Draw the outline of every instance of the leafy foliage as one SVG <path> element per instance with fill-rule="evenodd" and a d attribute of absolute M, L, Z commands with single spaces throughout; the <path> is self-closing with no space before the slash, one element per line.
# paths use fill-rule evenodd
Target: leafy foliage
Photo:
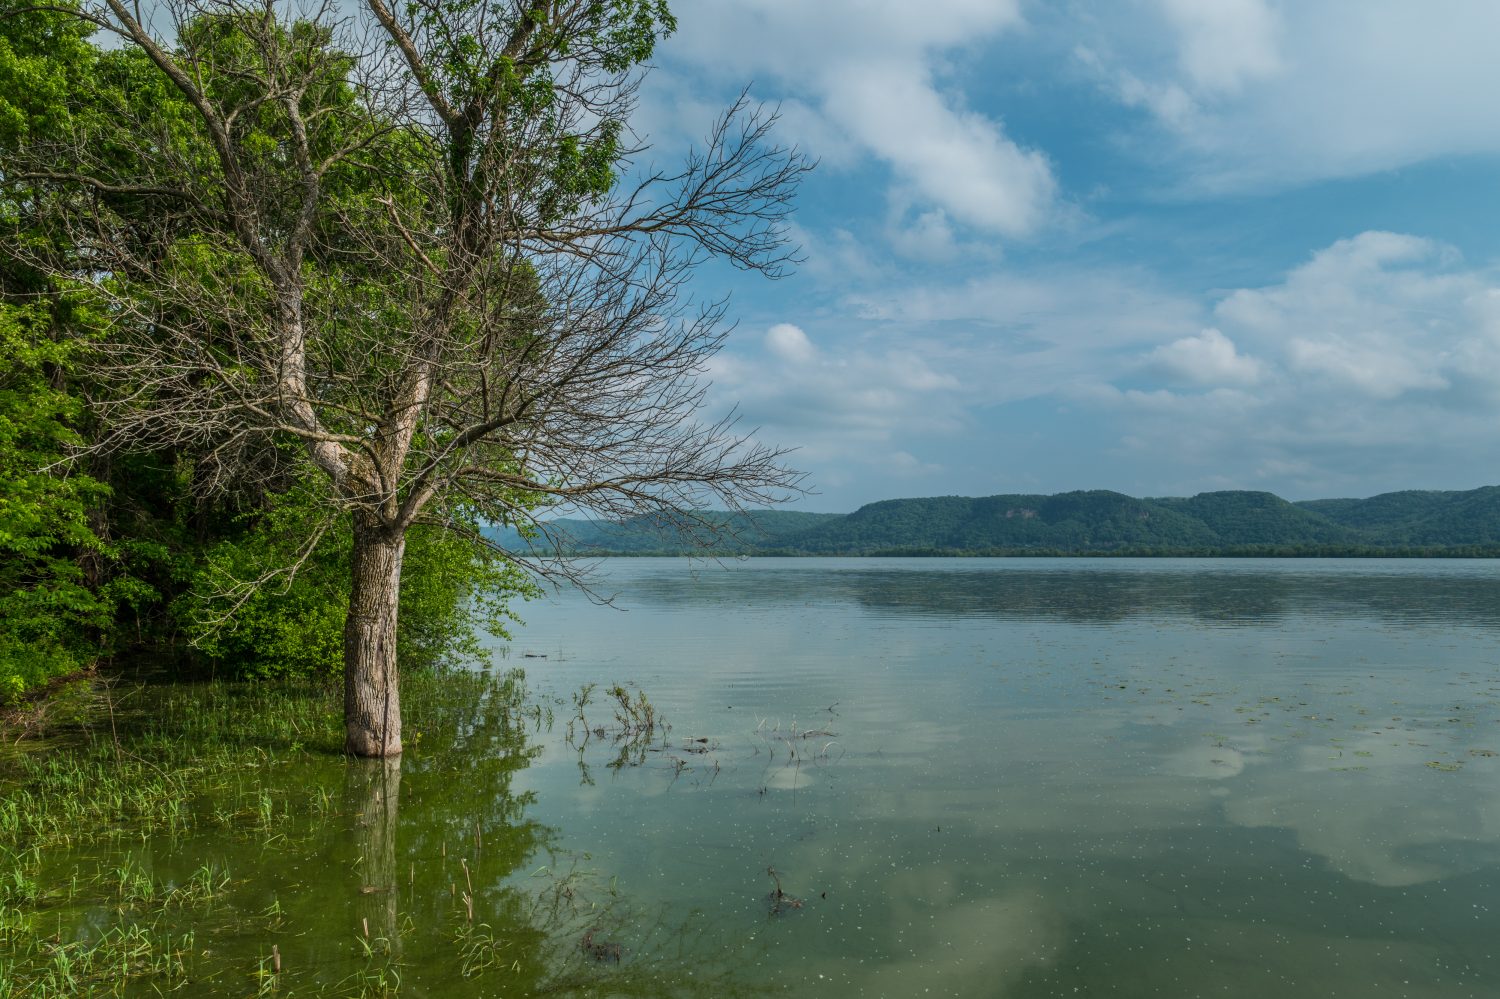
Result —
<path fill-rule="evenodd" d="M 775 113 L 735 101 L 676 172 L 645 164 L 628 125 L 641 72 L 676 24 L 665 0 L 461 0 L 440 4 L 370 2 L 350 11 L 220 2 L 139 10 L 126 3 L 30 5 L 0 0 L 0 222 L 4 302 L 78 303 L 102 321 L 82 367 L 47 384 L 67 406 L 90 400 L 82 440 L 52 443 L 86 453 L 97 495 L 36 499 L 57 523 L 34 526 L 35 553 L 57 558 L 50 579 L 75 578 L 97 611 L 98 652 L 163 651 L 257 677 L 346 671 L 351 752 L 400 752 L 396 659 L 419 668 L 477 652 L 477 628 L 503 625 L 503 597 L 528 592 L 513 564 L 484 545 L 481 523 L 525 524 L 550 504 L 697 526 L 706 496 L 736 508 L 778 501 L 799 479 L 777 450 L 735 433 L 732 420 L 701 422 L 704 364 L 727 335 L 722 302 L 701 307 L 684 291 L 687 277 L 709 256 L 774 277 L 795 260 L 786 219 L 807 160 L 767 140 Z M 70 467 L 0 441 L 17 477 Z M 82 343 L 87 324 L 65 319 L 50 326 L 52 344 Z M 49 410 L 29 400 L 17 409 L 45 432 Z M 368 707 L 380 687 L 379 741 Z M 91 43 L 88 25 L 110 33 L 110 45 Z M 89 537 L 55 529 L 74 522 L 90 527 Z"/>
<path fill-rule="evenodd" d="M 0 702 L 106 656 L 147 654 L 167 667 L 252 676 L 323 675 L 340 671 L 351 552 L 346 515 L 329 518 L 295 457 L 257 437 L 163 436 L 126 452 L 94 449 L 108 428 L 87 419 L 82 399 L 150 399 L 139 383 L 101 384 L 88 360 L 98 315 L 151 336 L 153 324 L 185 308 L 171 293 L 175 283 L 228 287 L 245 309 L 202 316 L 198 345 L 230 364 L 254 306 L 266 304 L 266 288 L 241 246 L 200 222 L 222 208 L 192 197 L 220 165 L 188 102 L 139 49 L 95 47 L 87 23 L 59 7 L 19 13 L 17 0 L 0 0 L 0 249 L 0 475 Z M 473 516 L 457 508 L 441 511 L 456 532 L 420 523 L 410 533 L 397 643 L 404 660 L 418 669 L 480 655 L 480 630 L 503 630 L 505 598 L 530 592 L 517 572 L 480 544 Z M 246 32 L 234 16 L 206 16 L 191 22 L 176 44 L 204 54 L 210 99 L 246 109 L 234 125 L 250 173 L 260 184 L 288 184 L 285 105 L 258 99 Z M 389 125 L 354 111 L 349 60 L 333 48 L 328 29 L 299 21 L 286 27 L 281 43 L 318 67 L 304 100 L 334 110 L 313 134 L 316 156 L 364 139 Z M 339 224 L 368 227 L 376 197 L 410 198 L 395 182 L 414 139 L 389 130 L 356 168 L 337 162 L 325 179 Z M 342 263 L 330 231 L 309 271 L 312 308 L 325 316 L 389 317 L 395 288 L 385 278 Z M 83 204 L 125 249 L 128 262 L 98 287 L 87 246 L 92 234 L 64 224 Z M 287 191 L 266 190 L 266 227 L 291 225 Z M 328 353 L 351 358 L 357 354 L 332 322 Z M 76 185 L 80 150 L 97 169 L 90 184 Z M 140 279 L 152 267 L 171 279 L 156 287 Z M 336 403 L 347 400 L 335 376 L 325 393 Z M 239 582 L 237 607 L 222 590 L 224 581 Z"/>
<path fill-rule="evenodd" d="M 189 587 L 172 608 L 186 635 L 211 663 L 239 675 L 262 677 L 336 675 L 342 671 L 352 545 L 346 512 L 331 519 L 316 490 L 303 481 L 284 494 L 267 498 L 265 508 L 240 517 L 246 529 L 220 540 L 203 552 Z M 428 669 L 483 658 L 481 631 L 505 637 L 509 598 L 534 594 L 534 584 L 475 537 L 477 533 L 419 525 L 409 531 L 398 619 L 398 656 L 407 668 Z"/>
<path fill-rule="evenodd" d="M 89 511 L 106 493 L 105 485 L 72 469 L 68 454 L 80 441 L 72 425 L 80 405 L 57 385 L 70 360 L 74 345 L 52 339 L 49 318 L 39 309 L 0 305 L 0 355 L 9 361 L 0 371 L 0 702 L 89 661 L 92 641 L 109 622 L 109 605 L 104 595 L 89 584 L 80 558 L 106 549 L 89 525 Z"/>

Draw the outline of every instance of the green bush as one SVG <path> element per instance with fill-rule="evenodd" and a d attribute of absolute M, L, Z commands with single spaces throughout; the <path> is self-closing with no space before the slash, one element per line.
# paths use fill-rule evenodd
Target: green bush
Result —
<path fill-rule="evenodd" d="M 8 360 L 0 372 L 0 702 L 10 701 L 52 677 L 72 671 L 90 660 L 111 614 L 108 604 L 88 583 L 81 559 L 106 549 L 89 526 L 89 508 L 107 492 L 102 483 L 76 472 L 69 457 L 80 441 L 72 426 L 79 404 L 56 385 L 72 359 L 74 344 L 52 338 L 51 322 L 41 310 L 0 304 L 0 356 Z"/>
<path fill-rule="evenodd" d="M 352 539 L 347 514 L 328 514 L 316 489 L 300 486 L 270 499 L 267 509 L 244 517 L 245 531 L 208 549 L 187 592 L 172 608 L 188 638 L 216 668 L 243 676 L 266 677 L 337 675 L 342 669 L 344 623 L 349 598 Z M 504 635 L 508 598 L 530 594 L 533 584 L 480 543 L 461 533 L 417 525 L 408 534 L 398 618 L 398 660 L 404 669 L 421 669 L 483 658 L 481 631 Z"/>

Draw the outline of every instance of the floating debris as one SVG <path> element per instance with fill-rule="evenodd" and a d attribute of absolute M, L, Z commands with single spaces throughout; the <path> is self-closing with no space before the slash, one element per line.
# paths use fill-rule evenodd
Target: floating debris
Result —
<path fill-rule="evenodd" d="M 771 914 L 780 915 L 789 910 L 801 909 L 804 905 L 804 900 L 790 895 L 784 892 L 778 872 L 772 867 L 767 867 L 767 873 L 773 880 L 775 886 L 772 892 L 768 895 L 768 899 L 771 903 Z"/>

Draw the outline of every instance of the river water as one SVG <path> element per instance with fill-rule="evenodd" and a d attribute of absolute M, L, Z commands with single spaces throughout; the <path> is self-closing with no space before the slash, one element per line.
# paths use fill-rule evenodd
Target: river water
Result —
<path fill-rule="evenodd" d="M 144 687 L 129 702 L 171 743 L 93 732 L 94 779 L 125 784 L 76 823 L 0 852 L 0 995 L 736 996 L 1452 997 L 1500 996 L 1500 562 L 1486 561 L 1312 560 L 763 559 L 714 564 L 681 559 L 613 559 L 596 565 L 591 593 L 569 588 L 526 606 L 494 674 L 522 666 L 526 688 L 448 676 L 407 685 L 406 752 L 397 766 L 341 758 L 336 693 L 292 716 L 287 692 L 249 686 Z M 234 766 L 137 808 L 168 756 L 183 769 L 250 711 L 261 712 Z M 0 783 L 0 809 L 30 811 L 23 789 Z"/>
<path fill-rule="evenodd" d="M 590 597 L 572 590 L 526 607 L 510 651 L 556 716 L 538 759 L 516 779 L 537 796 L 532 813 L 660 923 L 663 912 L 700 932 L 699 951 L 744 985 L 830 996 L 1500 996 L 1500 566 L 1488 561 L 1272 560 L 765 559 L 715 564 L 676 559 L 619 559 L 600 563 Z M 618 682 L 645 695 L 671 728 L 643 753 L 630 749 L 603 689 Z M 632 943 L 648 926 L 614 927 L 625 961 L 650 959 Z M 597 684 L 580 713 L 573 693 Z"/>

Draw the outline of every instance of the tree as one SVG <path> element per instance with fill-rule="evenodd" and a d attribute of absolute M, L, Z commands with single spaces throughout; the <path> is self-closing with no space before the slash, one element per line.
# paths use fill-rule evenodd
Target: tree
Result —
<path fill-rule="evenodd" d="M 39 186 L 33 211 L 67 233 L 67 279 L 92 294 L 110 323 L 94 352 L 107 447 L 191 445 L 205 455 L 207 487 L 254 471 L 255 455 L 290 440 L 324 486 L 328 515 L 352 520 L 352 583 L 343 641 L 348 751 L 388 757 L 401 751 L 396 619 L 406 535 L 418 523 L 461 530 L 479 520 L 534 525 L 537 509 L 567 503 L 614 516 L 648 514 L 681 521 L 706 505 L 775 501 L 797 484 L 778 452 L 737 433 L 731 421 L 701 423 L 703 364 L 723 343 L 725 303 L 693 306 L 683 286 L 708 256 L 775 277 L 791 259 L 783 225 L 806 160 L 768 141 L 772 117 L 739 101 L 716 122 L 705 145 L 673 173 L 647 168 L 628 124 L 642 67 L 675 24 L 663 0 L 415 0 L 396 9 L 379 0 L 346 19 L 329 4 L 296 18 L 271 2 L 172 0 L 156 10 L 168 27 L 158 33 L 122 0 L 74 9 L 75 15 L 128 43 L 106 60 L 107 101 L 62 140 L 25 145 L 7 175 Z"/>
<path fill-rule="evenodd" d="M 70 424 L 79 404 L 56 386 L 51 375 L 69 363 L 70 344 L 51 339 L 48 319 L 41 311 L 0 304 L 0 356 L 6 357 L 6 369 L 0 372 L 0 705 L 50 678 L 78 668 L 87 660 L 88 636 L 106 629 L 113 608 L 88 582 L 76 555 L 106 547 L 90 528 L 87 515 L 90 503 L 98 500 L 105 490 L 103 484 L 85 475 L 68 473 L 65 458 L 78 439 Z"/>
<path fill-rule="evenodd" d="M 69 301 L 55 296 L 45 274 L 0 254 L 0 456 L 0 704 L 86 663 L 106 632 L 113 608 L 107 596 L 91 583 L 89 566 L 110 547 L 93 531 L 88 513 L 108 492 L 106 484 L 72 467 L 67 459 L 82 441 L 76 429 L 82 406 L 66 389 L 67 379 L 77 364 L 79 342 L 65 330 L 83 325 Z M 77 25 L 53 16 L 21 22 L 0 19 L 0 150 L 14 148 L 23 137 L 54 128 L 65 112 L 63 99 L 87 49 Z M 12 199 L 0 199 L 0 230 L 9 244 L 46 245 L 46 235 L 25 222 Z M 9 171 L 0 159 L 0 177 Z"/>

